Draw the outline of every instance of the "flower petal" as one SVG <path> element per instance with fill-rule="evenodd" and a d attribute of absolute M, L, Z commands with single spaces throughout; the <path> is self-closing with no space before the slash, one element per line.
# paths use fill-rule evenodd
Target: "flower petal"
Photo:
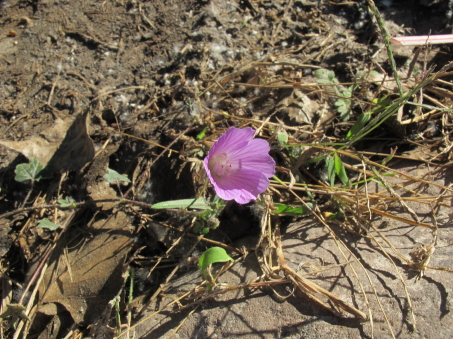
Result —
<path fill-rule="evenodd" d="M 232 153 L 237 151 L 245 147 L 249 141 L 253 138 L 255 132 L 252 128 L 248 127 L 241 129 L 234 127 L 230 127 L 225 133 L 220 136 L 218 140 L 214 144 L 210 151 L 208 156 L 223 153 Z"/>
<path fill-rule="evenodd" d="M 268 178 L 273 176 L 275 173 L 275 162 L 269 154 L 270 147 L 268 142 L 263 139 L 253 139 L 243 148 L 229 155 L 231 162 L 237 166 L 237 168 L 251 169 L 262 173 Z"/>
<path fill-rule="evenodd" d="M 269 184 L 268 178 L 261 172 L 249 169 L 239 169 L 222 178 L 215 181 L 210 180 L 214 185 L 215 191 L 219 197 L 225 200 L 234 200 L 240 204 L 244 204 L 257 198 L 258 194 L 263 193 L 267 188 Z"/>
<path fill-rule="evenodd" d="M 218 140 L 211 149 L 208 155 L 204 160 L 204 166 L 207 174 L 215 189 L 217 195 L 224 200 L 234 200 L 240 204 L 244 204 L 256 199 L 258 195 L 266 190 L 269 185 L 269 178 L 275 173 L 275 162 L 269 154 L 270 147 L 267 141 L 262 139 L 253 139 L 255 130 L 248 127 L 241 129 L 230 127 Z"/>

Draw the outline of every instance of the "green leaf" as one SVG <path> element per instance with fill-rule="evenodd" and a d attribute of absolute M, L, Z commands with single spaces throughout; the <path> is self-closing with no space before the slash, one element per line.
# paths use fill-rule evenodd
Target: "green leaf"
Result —
<path fill-rule="evenodd" d="M 186 199 L 167 201 L 157 203 L 153 205 L 152 206 L 153 209 L 167 209 L 182 208 L 186 208 L 190 206 L 190 208 L 206 210 L 211 208 L 211 207 L 207 201 L 203 198 L 199 198 L 194 201 L 194 199 Z"/>
<path fill-rule="evenodd" d="M 286 131 L 287 130 L 282 129 L 277 132 L 277 140 L 279 145 L 281 146 L 287 144 L 288 140 L 288 135 Z"/>
<path fill-rule="evenodd" d="M 272 204 L 278 209 L 271 211 L 275 214 L 293 216 L 301 216 L 310 213 L 310 209 L 305 206 L 300 206 L 294 207 L 290 206 L 280 203 L 276 203 Z M 306 204 L 311 208 L 313 208 L 313 206 L 310 202 Z"/>
<path fill-rule="evenodd" d="M 206 126 L 196 137 L 197 140 L 202 140 L 204 138 L 205 134 L 208 129 L 208 126 Z"/>
<path fill-rule="evenodd" d="M 344 121 L 348 121 L 350 118 L 353 112 L 352 111 L 349 107 L 342 113 L 340 111 L 340 116 L 343 122 Z"/>
<path fill-rule="evenodd" d="M 327 74 L 328 79 L 332 82 L 334 83 L 338 83 L 338 81 L 335 77 L 335 73 L 332 71 L 328 71 Z"/>
<path fill-rule="evenodd" d="M 391 153 L 382 161 L 382 165 L 384 166 L 388 165 L 386 164 L 391 161 L 395 154 L 396 153 L 391 152 L 393 153 Z"/>
<path fill-rule="evenodd" d="M 290 156 L 296 159 L 301 155 L 304 150 L 304 148 L 299 146 L 289 146 L 291 147 L 287 147 Z"/>
<path fill-rule="evenodd" d="M 224 249 L 220 247 L 212 247 L 205 251 L 201 256 L 198 263 L 199 267 L 203 274 L 203 272 L 205 272 L 209 265 L 219 262 L 225 262 L 229 261 L 233 262 L 234 260 L 226 253 L 225 249 Z"/>
<path fill-rule="evenodd" d="M 15 175 L 15 180 L 19 182 L 24 182 L 22 181 L 30 180 L 34 181 L 35 180 L 39 181 L 42 177 L 40 176 L 40 172 L 42 171 L 44 167 L 40 164 L 38 160 L 34 158 L 30 158 L 29 163 L 25 163 L 17 165 L 15 171 L 16 177 Z"/>
<path fill-rule="evenodd" d="M 318 82 L 316 83 L 323 84 L 331 84 L 330 80 L 326 79 L 320 79 L 316 81 Z"/>
<path fill-rule="evenodd" d="M 69 196 L 64 199 L 58 199 L 57 202 L 61 207 L 70 207 L 68 206 L 77 207 L 75 206 L 74 206 L 75 200 L 71 197 Z"/>
<path fill-rule="evenodd" d="M 121 175 L 117 172 L 109 168 L 108 167 L 108 172 L 102 177 L 105 179 L 111 184 L 119 183 L 122 182 L 129 183 L 130 181 L 127 176 Z"/>
<path fill-rule="evenodd" d="M 382 108 L 390 105 L 393 102 L 387 97 L 389 96 L 383 96 L 385 97 L 377 98 L 373 99 L 373 103 L 377 105 L 375 106 L 382 106 L 379 108 Z"/>
<path fill-rule="evenodd" d="M 342 107 L 346 105 L 345 101 L 341 99 L 338 100 L 333 104 L 338 107 Z"/>
<path fill-rule="evenodd" d="M 334 156 L 335 170 L 335 172 L 344 185 L 349 185 L 349 179 L 347 176 L 345 168 L 343 163 L 337 154 L 335 152 Z"/>
<path fill-rule="evenodd" d="M 371 114 L 367 113 L 363 113 L 365 114 L 361 114 L 355 123 L 352 127 L 348 132 L 346 136 L 346 140 L 349 140 L 357 134 L 365 125 L 370 119 L 371 118 Z"/>
<path fill-rule="evenodd" d="M 319 79 L 328 80 L 328 71 L 324 69 L 318 69 L 314 72 L 314 76 Z"/>
<path fill-rule="evenodd" d="M 45 219 L 39 220 L 38 225 L 39 228 L 43 228 L 48 229 L 51 231 L 53 231 L 57 230 L 60 226 L 52 222 L 46 218 Z"/>
<path fill-rule="evenodd" d="M 343 90 L 343 97 L 346 98 L 351 98 L 352 96 L 352 92 L 349 90 Z"/>
<path fill-rule="evenodd" d="M 335 165 L 334 158 L 330 156 L 327 156 L 325 160 L 327 166 L 328 176 L 330 182 L 330 186 L 333 187 L 335 183 Z"/>

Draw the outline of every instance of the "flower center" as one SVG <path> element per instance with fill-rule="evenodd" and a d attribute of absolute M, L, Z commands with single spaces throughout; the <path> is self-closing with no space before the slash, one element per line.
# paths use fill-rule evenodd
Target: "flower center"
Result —
<path fill-rule="evenodd" d="M 226 175 L 229 174 L 232 169 L 232 166 L 230 160 L 227 155 L 227 154 L 224 153 L 212 158 L 209 162 L 209 168 L 210 170 L 216 177 L 221 178 Z"/>

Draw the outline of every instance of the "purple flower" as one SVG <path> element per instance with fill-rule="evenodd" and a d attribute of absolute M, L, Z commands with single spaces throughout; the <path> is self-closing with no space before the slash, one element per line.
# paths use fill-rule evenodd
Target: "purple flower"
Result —
<path fill-rule="evenodd" d="M 255 130 L 249 127 L 242 129 L 230 127 L 214 144 L 208 155 L 204 160 L 204 167 L 211 182 L 214 186 L 216 192 L 219 197 L 225 200 L 234 200 L 240 204 L 245 204 L 252 200 L 256 199 L 258 195 L 266 190 L 269 185 L 269 178 L 273 176 L 275 171 L 275 162 L 269 154 L 270 147 L 267 141 L 263 139 L 253 139 Z"/>

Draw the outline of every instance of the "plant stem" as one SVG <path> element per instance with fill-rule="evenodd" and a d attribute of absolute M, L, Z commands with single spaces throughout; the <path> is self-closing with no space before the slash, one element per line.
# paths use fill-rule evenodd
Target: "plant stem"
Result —
<path fill-rule="evenodd" d="M 397 70 L 396 65 L 391 48 L 389 35 L 385 27 L 385 24 L 383 19 L 375 5 L 373 0 L 368 0 L 368 3 L 376 19 L 386 46 L 389 60 L 390 62 L 393 73 L 398 89 L 399 95 L 402 96 L 404 95 L 399 77 Z"/>

